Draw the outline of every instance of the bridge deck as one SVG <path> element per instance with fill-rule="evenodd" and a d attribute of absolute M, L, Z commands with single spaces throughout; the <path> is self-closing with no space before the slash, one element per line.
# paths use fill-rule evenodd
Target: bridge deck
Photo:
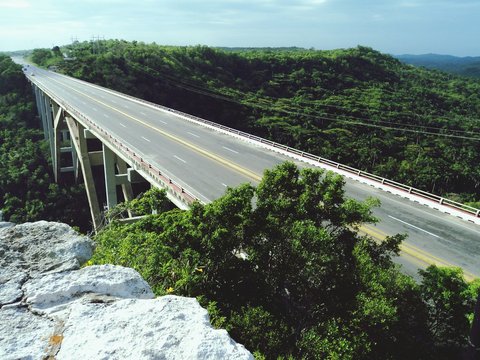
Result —
<path fill-rule="evenodd" d="M 186 120 L 177 114 L 152 107 L 106 89 L 38 68 L 32 68 L 35 74 L 31 80 L 46 88 L 72 107 L 89 118 L 150 163 L 167 172 L 170 177 L 200 200 L 210 202 L 224 193 L 226 186 L 234 186 L 245 182 L 258 183 L 264 170 L 291 158 Z M 372 196 L 379 198 L 383 206 L 374 211 L 381 221 L 377 226 L 367 226 L 362 230 L 379 239 L 388 234 L 406 233 L 410 236 L 404 245 L 401 262 L 409 273 L 414 274 L 417 268 L 432 263 L 462 267 L 468 274 L 468 278 L 480 277 L 480 227 L 361 183 L 347 179 L 346 190 L 347 195 L 360 200 Z M 298 166 L 311 166 L 298 161 Z"/>

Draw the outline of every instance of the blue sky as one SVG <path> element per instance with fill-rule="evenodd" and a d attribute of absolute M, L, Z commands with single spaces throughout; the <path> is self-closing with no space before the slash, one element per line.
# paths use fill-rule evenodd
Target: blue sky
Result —
<path fill-rule="evenodd" d="M 320 49 L 344 48 L 359 45 L 369 46 L 386 53 L 399 54 L 409 53 L 413 54 L 436 53 L 463 56 L 480 56 L 480 0 L 244 0 L 45 0 L 0 0 L 0 49 L 5 51 L 68 44 L 74 36 L 80 41 L 89 40 L 94 36 L 176 45 L 196 45 L 249 47 L 268 46 L 296 46 Z"/>

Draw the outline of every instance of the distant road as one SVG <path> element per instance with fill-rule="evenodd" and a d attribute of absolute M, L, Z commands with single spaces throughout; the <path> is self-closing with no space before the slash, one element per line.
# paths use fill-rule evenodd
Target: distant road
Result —
<path fill-rule="evenodd" d="M 166 170 L 171 177 L 201 200 L 208 203 L 221 196 L 228 186 L 236 186 L 245 182 L 257 184 L 262 177 L 263 171 L 291 158 L 282 155 L 185 120 L 171 112 L 163 111 L 122 96 L 107 89 L 92 85 L 52 72 L 40 69 L 30 65 L 27 75 L 34 73 L 32 80 L 40 83 L 77 110 L 86 115 L 157 167 Z M 368 225 L 360 229 L 378 240 L 397 233 L 408 233 L 408 240 L 402 245 L 402 256 L 396 261 L 403 265 L 405 272 L 415 276 L 418 268 L 424 268 L 433 263 L 445 266 L 457 266 L 463 268 L 469 280 L 480 276 L 480 226 L 459 219 L 350 179 L 346 179 L 346 192 L 348 196 L 361 200 L 371 197 L 380 198 L 382 206 L 374 211 L 380 221 L 376 226 Z M 308 165 L 297 161 L 302 168 Z"/>

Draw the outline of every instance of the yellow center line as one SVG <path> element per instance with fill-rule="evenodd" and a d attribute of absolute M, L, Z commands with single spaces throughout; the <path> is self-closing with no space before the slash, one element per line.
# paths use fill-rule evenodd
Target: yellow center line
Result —
<path fill-rule="evenodd" d="M 260 182 L 261 178 L 258 174 L 218 155 L 212 153 L 179 137 L 175 136 L 144 121 L 122 111 L 114 107 L 84 93 L 68 85 L 62 83 L 50 77 L 50 79 L 82 95 L 87 98 L 123 115 L 141 124 L 186 147 L 193 150 L 198 153 L 219 163 L 226 167 L 230 168 L 247 177 L 255 181 Z"/>
<path fill-rule="evenodd" d="M 400 251 L 418 260 L 427 265 L 435 265 L 443 267 L 459 267 L 445 260 L 435 256 L 417 247 L 407 243 L 403 242 L 400 246 Z M 383 241 L 389 235 L 376 228 L 372 228 L 371 226 L 363 225 L 358 229 L 362 232 L 370 236 L 379 241 Z M 468 281 L 472 281 L 477 278 L 475 275 L 464 270 L 463 269 L 464 278 Z"/>

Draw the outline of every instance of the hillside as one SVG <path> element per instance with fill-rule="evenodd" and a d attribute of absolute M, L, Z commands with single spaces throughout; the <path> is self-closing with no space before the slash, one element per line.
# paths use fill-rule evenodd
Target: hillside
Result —
<path fill-rule="evenodd" d="M 439 70 L 471 78 L 480 78 L 480 57 L 459 57 L 448 55 L 429 54 L 419 55 L 411 55 L 405 54 L 405 55 L 394 56 L 404 63 L 416 66 L 421 66 L 426 68 Z"/>
<path fill-rule="evenodd" d="M 157 213 L 132 224 L 124 224 L 114 221 L 95 237 L 96 252 L 89 264 L 112 263 L 136 269 L 148 281 L 156 295 L 171 294 L 197 297 L 200 303 L 208 308 L 213 324 L 227 329 L 234 339 L 243 343 L 260 359 L 294 358 L 389 359 L 456 359 L 466 347 L 474 296 L 478 293 L 478 283 L 466 284 L 460 270 L 431 267 L 421 273 L 421 284 L 402 274 L 392 261 L 404 236 L 395 234 L 380 244 L 356 232 L 360 224 L 373 222 L 372 209 L 376 201 L 359 202 L 345 197 L 342 177 L 318 170 L 298 169 L 291 163 L 285 163 L 267 172 L 257 188 L 247 184 L 227 191 L 225 196 L 207 205 L 193 204 L 190 210 L 161 211 L 166 196 L 162 192 L 146 194 L 139 202 L 144 214 Z M 350 103 L 325 106 L 325 102 L 358 98 L 374 107 L 387 103 L 366 97 L 362 92 L 384 79 L 390 84 L 398 80 L 388 66 L 403 68 L 398 61 L 364 48 L 331 52 L 307 52 L 244 51 L 229 53 L 206 48 L 172 48 L 109 41 L 101 44 L 78 44 L 71 51 L 73 60 L 64 61 L 59 51 L 36 51 L 37 62 L 61 65 L 64 71 L 140 96 L 204 113 L 223 122 L 274 138 L 283 135 L 283 140 L 300 146 L 342 152 L 356 160 L 346 150 L 368 154 L 373 143 L 361 143 L 357 135 L 368 136 L 364 127 L 379 129 L 376 137 L 383 140 L 381 116 L 366 124 L 344 118 L 357 107 Z M 322 139 L 328 135 L 344 135 L 342 142 L 329 144 Z M 119 212 L 129 208 L 129 204 L 120 206 Z"/>
<path fill-rule="evenodd" d="M 40 121 L 36 115 L 31 87 L 28 83 L 22 71 L 21 66 L 14 64 L 10 58 L 0 54 L 0 208 L 6 221 L 21 222 L 33 221 L 41 219 L 62 221 L 79 227 L 85 231 L 89 230 L 89 222 L 87 201 L 83 186 L 65 182 L 58 184 L 54 182 L 49 150 L 40 127 Z"/>
<path fill-rule="evenodd" d="M 133 42 L 108 40 L 104 41 L 78 43 L 61 49 L 77 60 L 63 61 L 60 51 L 38 50 L 33 52 L 32 59 L 41 64 L 57 64 L 65 73 L 155 102 L 249 132 L 429 191 L 448 196 L 461 201 L 474 201 L 480 199 L 480 147 L 478 124 L 480 109 L 480 82 L 405 65 L 396 59 L 365 47 L 328 51 L 276 49 L 225 51 L 201 46 L 193 47 L 169 47 Z"/>

